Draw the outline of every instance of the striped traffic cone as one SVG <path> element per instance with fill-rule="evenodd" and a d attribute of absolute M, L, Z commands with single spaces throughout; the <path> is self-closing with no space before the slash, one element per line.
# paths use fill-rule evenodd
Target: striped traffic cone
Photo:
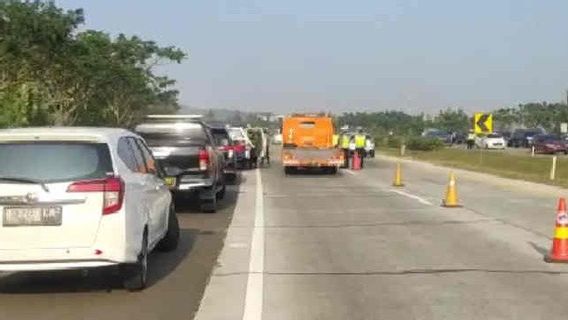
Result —
<path fill-rule="evenodd" d="M 545 261 L 551 263 L 553 262 L 558 263 L 568 263 L 568 214 L 566 210 L 566 202 L 565 198 L 560 198 L 558 202 L 558 207 L 557 211 L 555 231 L 552 247 L 550 253 L 545 256 Z"/>

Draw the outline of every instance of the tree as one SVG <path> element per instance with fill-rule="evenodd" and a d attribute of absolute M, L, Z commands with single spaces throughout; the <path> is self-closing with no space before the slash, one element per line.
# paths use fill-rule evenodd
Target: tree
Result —
<path fill-rule="evenodd" d="M 155 75 L 154 68 L 164 62 L 181 62 L 187 55 L 175 47 L 160 47 L 154 42 L 120 34 L 114 39 L 104 32 L 89 30 L 77 33 L 77 28 L 84 20 L 82 9 L 63 11 L 52 2 L 7 0 L 0 2 L 0 106 L 0 126 L 45 125 L 86 125 L 131 126 L 148 112 L 176 112 L 178 91 L 173 88 L 175 81 L 165 76 Z"/>

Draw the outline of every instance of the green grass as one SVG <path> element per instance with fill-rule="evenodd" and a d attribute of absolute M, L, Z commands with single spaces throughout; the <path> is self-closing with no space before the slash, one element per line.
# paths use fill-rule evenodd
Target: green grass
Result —
<path fill-rule="evenodd" d="M 448 148 L 435 151 L 411 151 L 407 150 L 404 158 L 408 158 L 432 163 L 444 166 L 470 170 L 508 178 L 523 180 L 565 187 L 568 187 L 568 157 L 563 155 L 559 155 L 557 164 L 556 179 L 553 181 L 550 180 L 550 173 L 552 162 L 552 156 L 541 156 L 531 157 L 530 154 L 522 153 L 512 153 L 494 150 L 467 150 L 461 149 Z M 399 157 L 399 150 L 391 148 L 381 148 L 377 153 Z"/>

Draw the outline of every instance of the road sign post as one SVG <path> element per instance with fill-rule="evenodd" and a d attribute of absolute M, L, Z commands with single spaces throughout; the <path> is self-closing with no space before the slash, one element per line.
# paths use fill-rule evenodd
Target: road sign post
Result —
<path fill-rule="evenodd" d="M 568 123 L 561 123 L 560 125 L 560 129 L 561 133 L 565 134 L 568 133 Z"/>

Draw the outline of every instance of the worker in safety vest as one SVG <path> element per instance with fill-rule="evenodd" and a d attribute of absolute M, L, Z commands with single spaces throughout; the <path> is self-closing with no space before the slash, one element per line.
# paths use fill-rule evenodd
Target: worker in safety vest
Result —
<path fill-rule="evenodd" d="M 332 145 L 335 147 L 337 147 L 339 143 L 339 136 L 338 134 L 334 134 L 332 137 Z"/>
<path fill-rule="evenodd" d="M 476 137 L 473 131 L 474 130 L 470 130 L 468 134 L 466 144 L 467 142 L 467 148 L 468 150 L 473 149 L 473 147 L 475 143 L 475 139 Z"/>
<path fill-rule="evenodd" d="M 343 168 L 348 168 L 349 166 L 349 155 L 350 157 L 349 146 L 351 137 L 350 136 L 347 132 L 345 132 L 341 135 L 340 142 L 340 147 L 343 151 L 344 157 L 344 163 Z"/>
<path fill-rule="evenodd" d="M 366 141 L 366 136 L 363 132 L 363 130 L 358 130 L 357 134 L 355 135 L 354 139 L 356 150 L 361 160 L 361 168 L 365 167 L 364 166 L 365 149 Z"/>

